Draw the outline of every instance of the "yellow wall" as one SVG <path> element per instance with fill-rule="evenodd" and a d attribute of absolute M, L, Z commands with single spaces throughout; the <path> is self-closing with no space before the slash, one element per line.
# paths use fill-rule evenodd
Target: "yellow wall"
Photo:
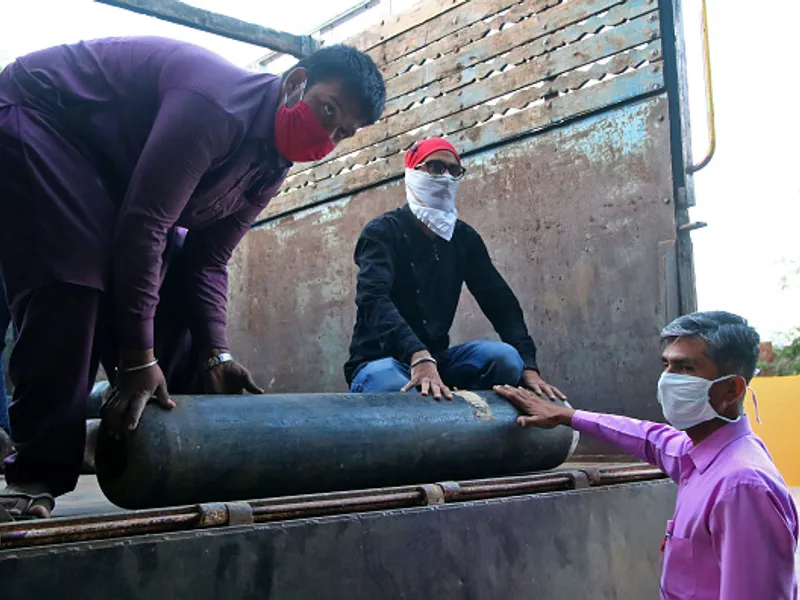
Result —
<path fill-rule="evenodd" d="M 752 380 L 751 386 L 757 394 L 761 425 L 757 424 L 749 393 L 745 405 L 745 409 L 755 432 L 766 444 L 770 453 L 788 486 L 800 486 L 800 375 L 790 377 L 757 377 Z"/>

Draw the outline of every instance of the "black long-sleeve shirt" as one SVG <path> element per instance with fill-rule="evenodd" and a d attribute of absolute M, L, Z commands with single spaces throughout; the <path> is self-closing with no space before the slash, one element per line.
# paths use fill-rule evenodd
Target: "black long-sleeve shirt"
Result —
<path fill-rule="evenodd" d="M 384 214 L 369 222 L 362 232 L 357 243 L 354 257 L 359 269 L 356 294 L 357 316 L 348 360 L 344 368 L 348 385 L 362 366 L 368 362 L 389 356 L 408 364 L 414 353 L 426 349 L 435 356 L 449 347 L 449 331 L 453 322 L 464 281 L 503 341 L 517 348 L 527 368 L 539 370 L 536 363 L 536 347 L 527 329 L 519 302 L 508 285 L 492 263 L 484 242 L 473 228 L 459 220 L 450 242 L 425 234 L 407 206 Z"/>

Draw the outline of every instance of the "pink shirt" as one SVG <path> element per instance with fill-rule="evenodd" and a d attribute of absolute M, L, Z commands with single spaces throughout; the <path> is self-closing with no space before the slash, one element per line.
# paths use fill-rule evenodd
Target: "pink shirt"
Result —
<path fill-rule="evenodd" d="M 616 416 L 577 411 L 573 419 L 573 428 L 618 446 L 627 452 L 664 470 L 679 486 L 674 517 L 667 524 L 661 583 L 661 599 L 734 600 L 780 600 L 797 599 L 797 583 L 794 565 L 798 536 L 797 511 L 788 489 L 760 439 L 753 433 L 746 416 L 736 423 L 725 425 L 695 447 L 686 433 L 666 425 Z"/>

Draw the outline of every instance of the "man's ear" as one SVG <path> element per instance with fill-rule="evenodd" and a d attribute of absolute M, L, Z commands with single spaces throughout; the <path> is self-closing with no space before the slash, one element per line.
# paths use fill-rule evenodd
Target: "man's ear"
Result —
<path fill-rule="evenodd" d="M 711 398 L 715 397 L 716 402 L 712 402 L 712 405 L 719 414 L 733 418 L 741 413 L 740 406 L 744 395 L 747 389 L 747 383 L 743 377 L 737 376 L 717 383 L 714 387 L 718 388 Z"/>
<path fill-rule="evenodd" d="M 306 69 L 301 66 L 290 71 L 284 80 L 282 86 L 282 98 L 285 98 L 287 107 L 291 108 L 299 102 L 308 78 L 308 73 Z"/>

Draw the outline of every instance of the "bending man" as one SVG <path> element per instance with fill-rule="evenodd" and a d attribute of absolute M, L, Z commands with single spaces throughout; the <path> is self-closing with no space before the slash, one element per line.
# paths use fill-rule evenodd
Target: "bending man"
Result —
<path fill-rule="evenodd" d="M 227 262 L 237 244 L 280 186 L 292 161 L 314 161 L 328 154 L 336 144 L 379 118 L 386 97 L 383 79 L 370 57 L 351 48 L 333 45 L 304 59 L 283 78 L 248 72 L 197 46 L 159 38 L 125 38 L 94 41 L 49 49 L 20 58 L 0 73 L 0 260 L 13 320 L 19 331 L 10 369 L 15 388 L 9 417 L 17 452 L 6 460 L 7 489 L 0 494 L 0 505 L 10 516 L 48 516 L 54 497 L 74 489 L 83 456 L 86 400 L 100 360 L 115 387 L 104 416 L 117 435 L 136 426 L 146 403 L 154 396 L 163 408 L 173 407 L 168 393 L 260 391 L 247 370 L 230 358 L 226 336 Z"/>

